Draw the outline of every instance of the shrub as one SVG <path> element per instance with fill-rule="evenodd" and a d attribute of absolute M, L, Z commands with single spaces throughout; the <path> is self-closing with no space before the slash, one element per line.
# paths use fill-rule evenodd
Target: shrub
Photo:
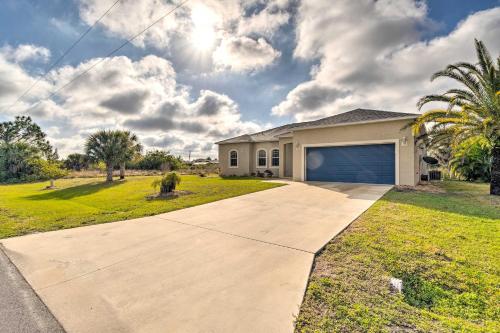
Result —
<path fill-rule="evenodd" d="M 152 185 L 155 189 L 159 187 L 160 189 L 160 194 L 165 194 L 173 192 L 176 188 L 177 185 L 181 183 L 181 178 L 177 173 L 173 172 L 171 172 L 166 175 L 160 179 L 155 180 L 152 184 Z"/>
<path fill-rule="evenodd" d="M 453 156 L 450 162 L 451 170 L 459 176 L 469 181 L 474 181 L 479 180 L 489 182 L 491 177 L 492 147 L 490 143 L 483 137 L 478 136 L 468 139 L 453 149 Z"/>
<path fill-rule="evenodd" d="M 27 145 L 19 143 L 0 146 L 0 181 L 13 183 L 17 182 L 21 182 L 41 180 L 57 179 L 66 176 L 67 172 L 61 168 L 58 162 L 44 159 L 31 148 Z"/>
<path fill-rule="evenodd" d="M 175 156 L 171 155 L 167 152 L 159 150 L 154 150 L 146 153 L 142 158 L 135 162 L 135 166 L 139 169 L 146 170 L 177 170 L 182 167 L 182 162 L 180 158 Z"/>
<path fill-rule="evenodd" d="M 38 159 L 31 162 L 31 166 L 33 169 L 34 173 L 38 175 L 39 179 L 43 180 L 56 179 L 66 176 L 68 172 L 60 167 L 59 163 L 51 161 L 47 161 L 42 159 Z"/>

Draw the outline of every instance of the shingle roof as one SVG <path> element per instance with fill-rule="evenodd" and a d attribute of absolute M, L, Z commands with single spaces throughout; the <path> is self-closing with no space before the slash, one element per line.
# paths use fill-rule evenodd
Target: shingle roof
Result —
<path fill-rule="evenodd" d="M 342 125 L 343 124 L 359 123 L 375 121 L 380 121 L 398 118 L 415 118 L 420 115 L 413 113 L 406 113 L 386 111 L 366 109 L 356 109 L 353 110 L 327 117 L 312 121 L 288 124 L 271 129 L 256 133 L 243 135 L 218 142 L 217 144 L 231 143 L 250 142 L 277 141 L 279 136 L 294 130 L 304 129 L 317 127 Z"/>

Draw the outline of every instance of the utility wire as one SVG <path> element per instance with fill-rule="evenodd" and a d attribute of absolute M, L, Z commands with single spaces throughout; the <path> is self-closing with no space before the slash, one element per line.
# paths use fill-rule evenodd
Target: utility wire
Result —
<path fill-rule="evenodd" d="M 46 77 L 50 71 L 64 59 L 76 46 L 104 17 L 122 0 L 116 0 L 92 25 L 87 28 L 85 32 L 81 34 L 79 38 L 53 63 L 50 65 L 43 75 L 38 77 L 32 85 L 26 90 L 11 104 L 4 111 L 8 111 L 15 105 L 33 89 L 38 82 Z"/>
<path fill-rule="evenodd" d="M 59 88 L 52 92 L 49 96 L 44 99 L 40 100 L 36 103 L 23 112 L 27 112 L 40 104 L 44 100 L 50 99 L 56 95 L 60 91 L 70 85 L 78 79 L 89 72 L 98 65 L 105 61 L 109 57 L 117 52 L 137 38 L 152 27 L 174 12 L 190 0 L 184 0 L 179 4 L 156 20 L 149 25 L 138 33 L 121 44 L 121 45 L 114 49 L 81 73 Z"/>
<path fill-rule="evenodd" d="M 67 83 L 61 87 L 52 92 L 49 96 L 37 102 L 23 112 L 27 112 L 37 106 L 42 102 L 55 96 L 57 93 L 70 85 L 81 77 L 89 72 L 98 65 L 102 63 L 107 60 L 107 58 L 111 56 L 120 50 L 128 44 L 147 31 L 156 24 L 158 23 L 184 5 L 184 4 L 190 0 L 184 0 L 179 4 L 152 23 L 131 38 L 128 39 L 119 46 L 114 49 L 81 73 L 76 76 Z"/>

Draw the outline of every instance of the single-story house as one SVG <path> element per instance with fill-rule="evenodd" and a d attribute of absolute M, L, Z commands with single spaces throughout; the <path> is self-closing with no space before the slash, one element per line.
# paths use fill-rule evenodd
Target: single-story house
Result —
<path fill-rule="evenodd" d="M 252 134 L 243 135 L 217 142 L 219 151 L 219 165 L 222 176 L 234 176 L 254 175 L 271 171 L 274 176 L 292 179 L 298 181 L 322 181 L 407 185 L 415 185 L 419 182 L 421 173 L 426 172 L 424 163 L 420 163 L 425 152 L 423 146 L 418 145 L 409 125 L 419 114 L 363 109 L 357 109 L 350 111 L 313 121 L 290 124 Z"/>

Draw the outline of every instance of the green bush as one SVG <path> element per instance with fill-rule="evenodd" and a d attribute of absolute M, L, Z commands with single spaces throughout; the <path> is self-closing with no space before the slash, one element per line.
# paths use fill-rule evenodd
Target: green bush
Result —
<path fill-rule="evenodd" d="M 59 165 L 55 162 L 58 158 L 57 150 L 54 150 L 46 138 L 46 135 L 37 124 L 34 123 L 30 117 L 22 116 L 17 116 L 14 121 L 8 121 L 0 123 L 0 181 L 10 183 L 48 179 L 61 174 Z"/>
<path fill-rule="evenodd" d="M 176 157 L 172 155 L 167 152 L 160 150 L 154 150 L 148 152 L 140 158 L 135 160 L 128 163 L 127 167 L 131 169 L 152 170 L 179 170 L 182 166 L 182 162 L 180 157 Z"/>
<path fill-rule="evenodd" d="M 18 144 L 0 148 L 0 181 L 12 183 L 21 182 L 27 182 L 41 180 L 57 179 L 67 175 L 67 171 L 63 170 L 58 162 L 54 161 L 49 161 L 32 152 L 28 147 Z"/>
<path fill-rule="evenodd" d="M 31 161 L 31 166 L 34 172 L 38 177 L 38 179 L 42 180 L 57 179 L 61 178 L 67 175 L 68 171 L 61 168 L 60 164 L 56 162 L 43 160 L 44 159 L 39 159 Z"/>
<path fill-rule="evenodd" d="M 480 181 L 489 182 L 491 178 L 492 150 L 492 147 L 489 141 L 483 137 L 479 136 L 468 139 L 454 148 L 452 152 L 452 158 L 450 161 L 451 170 L 461 178 L 470 181 Z"/>
<path fill-rule="evenodd" d="M 155 189 L 159 187 L 160 189 L 160 194 L 165 194 L 173 192 L 181 181 L 181 176 L 174 172 L 171 172 L 166 175 L 160 179 L 155 180 L 152 184 L 152 185 Z"/>

